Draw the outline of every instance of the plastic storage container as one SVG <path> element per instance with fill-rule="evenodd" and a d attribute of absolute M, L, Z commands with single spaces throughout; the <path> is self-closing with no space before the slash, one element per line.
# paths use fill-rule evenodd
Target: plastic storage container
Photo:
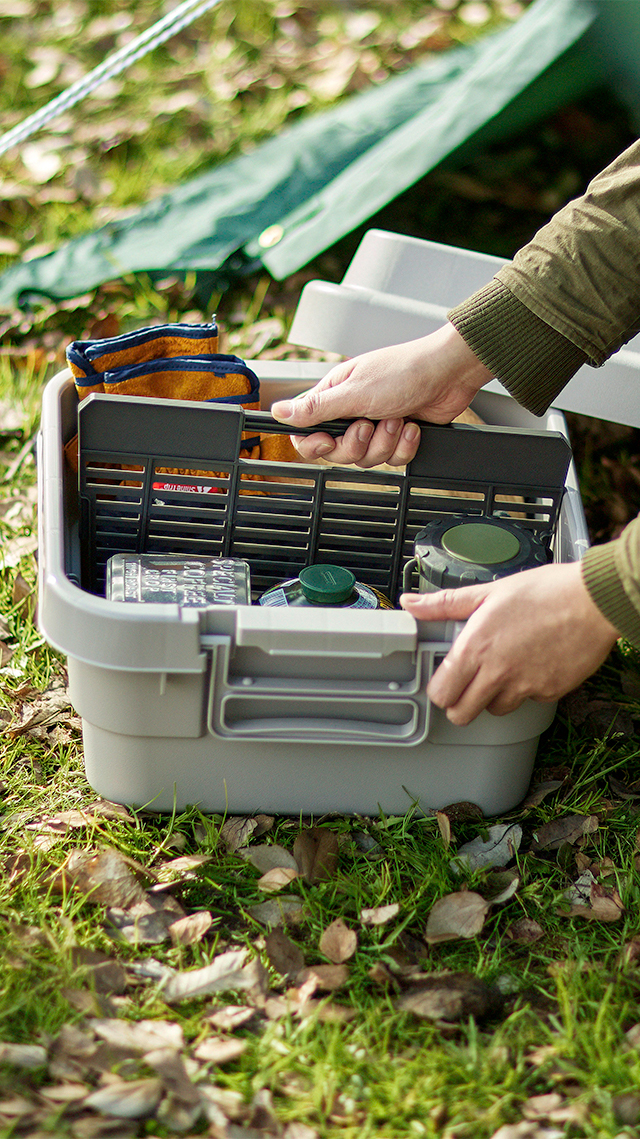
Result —
<path fill-rule="evenodd" d="M 290 343 L 330 351 L 351 357 L 363 352 L 424 336 L 445 324 L 447 311 L 486 284 L 505 263 L 505 259 L 373 228 L 365 233 L 341 283 L 313 280 L 304 285 L 289 334 Z M 596 371 L 585 363 L 556 397 L 557 408 L 640 428 L 640 406 L 637 395 L 640 366 L 640 334 L 618 350 Z M 503 395 L 505 389 L 494 379 L 487 388 Z"/>
<path fill-rule="evenodd" d="M 314 561 L 338 563 L 395 599 L 404 561 L 412 556 L 415 536 L 431 517 L 468 510 L 487 515 L 509 508 L 509 495 L 522 495 L 523 524 L 550 539 L 555 560 L 575 560 L 589 543 L 562 417 L 553 411 L 541 422 L 505 397 L 481 392 L 473 406 L 492 428 L 424 427 L 420 450 L 406 474 L 237 460 L 243 413 L 206 404 L 93 396 L 80 405 L 81 485 L 65 463 L 63 448 L 78 428 L 78 401 L 70 373 L 64 370 L 45 389 L 39 442 L 40 626 L 47 639 L 68 657 L 70 698 L 82 718 L 87 778 L 97 792 L 113 800 L 167 811 L 195 803 L 207 811 L 296 813 L 405 811 L 417 800 L 424 809 L 462 800 L 475 801 L 488 816 L 511 808 L 526 793 L 540 734 L 553 720 L 554 706 L 529 702 L 505 718 L 484 713 L 467 727 L 454 727 L 424 696 L 427 679 L 456 634 L 456 626 L 419 624 L 406 612 L 213 605 L 205 609 L 108 601 L 101 595 L 105 563 L 114 552 L 165 552 L 247 558 L 255 596 Z M 327 366 L 253 362 L 261 380 L 263 405 L 308 388 Z M 212 493 L 153 490 L 157 466 L 188 471 L 171 482 L 206 486 Z M 269 415 L 251 422 L 252 430 L 274 429 Z"/>

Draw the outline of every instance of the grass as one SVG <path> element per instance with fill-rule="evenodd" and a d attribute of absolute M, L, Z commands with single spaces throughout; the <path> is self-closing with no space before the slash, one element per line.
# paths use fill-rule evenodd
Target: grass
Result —
<path fill-rule="evenodd" d="M 321 1019 L 322 1006 L 301 1018 L 293 1012 L 273 1018 L 258 1003 L 254 1022 L 232 1033 L 247 1044 L 242 1056 L 198 1077 L 238 1095 L 263 1134 L 256 1096 L 267 1091 L 281 1128 L 302 1123 L 327 1139 L 383 1135 L 485 1139 L 534 1111 L 538 1096 L 553 1096 L 538 1125 L 552 1129 L 555 1110 L 569 1135 L 604 1138 L 636 1133 L 623 1122 L 633 1116 L 640 1061 L 636 1048 L 626 1046 L 625 1032 L 635 1024 L 640 981 L 630 944 L 638 934 L 638 797 L 623 798 L 611 775 L 630 787 L 640 776 L 640 752 L 634 732 L 616 729 L 617 712 L 638 721 L 638 700 L 620 695 L 621 676 L 638 681 L 634 654 L 615 654 L 584 690 L 595 709 L 582 724 L 568 704 L 542 739 L 534 778 L 565 778 L 561 789 L 526 811 L 516 810 L 500 821 L 520 821 L 526 836 L 516 862 L 522 883 L 511 901 L 491 913 L 480 935 L 427 948 L 422 939 L 429 913 L 436 900 L 464 887 L 482 894 L 489 888 L 487 870 L 454 877 L 436 820 L 414 809 L 402 816 L 365 819 L 334 816 L 319 821 L 339 836 L 339 868 L 327 882 L 295 882 L 289 890 L 304 899 L 305 921 L 288 932 L 309 966 L 328 963 L 318 946 L 323 930 L 339 917 L 359 933 L 345 987 L 323 998 L 326 1009 L 349 1010 L 348 1022 Z M 268 959 L 264 929 L 251 915 L 251 907 L 265 898 L 255 869 L 221 841 L 222 816 L 204 816 L 195 808 L 169 817 L 135 811 L 127 822 L 105 819 L 62 833 L 45 850 L 38 850 L 38 823 L 75 808 L 86 808 L 96 799 L 84 776 L 80 735 L 64 718 L 41 736 L 6 736 L 0 745 L 3 809 L 0 850 L 5 872 L 0 883 L 0 1041 L 46 1045 L 49 1067 L 35 1071 L 0 1063 L 0 1109 L 18 1093 L 33 1107 L 43 1133 L 77 1135 L 94 1113 L 40 1107 L 38 1091 L 56 1083 L 53 1058 L 69 1022 L 87 1030 L 87 1015 L 110 1015 L 129 1021 L 170 1019 L 182 1027 L 188 1056 L 210 1032 L 207 1017 L 247 994 L 229 992 L 168 1007 L 156 982 L 129 975 L 123 994 L 99 993 L 78 952 L 99 952 L 127 967 L 153 960 L 177 970 L 201 969 L 232 947 L 245 946 L 266 963 L 275 995 L 285 986 Z M 91 850 L 107 845 L 151 869 L 166 855 L 209 853 L 211 860 L 171 890 L 187 913 L 208 910 L 213 920 L 207 935 L 193 946 L 129 945 L 113 940 L 105 908 L 70 890 L 59 896 L 50 879 L 73 850 Z M 13 658 L 0 674 L 0 706 L 9 723 L 64 674 L 64 661 L 41 641 L 32 613 L 14 593 L 17 575 L 35 587 L 36 563 L 28 556 L 0 577 L 0 610 L 8 622 Z M 456 1024 L 431 1023 L 395 1008 L 409 972 L 432 973 L 472 974 L 504 994 L 499 1010 L 487 1019 L 468 1013 Z M 563 893 L 578 876 L 580 858 L 591 863 L 602 885 L 616 884 L 626 909 L 620 921 L 610 923 L 563 916 Z M 3 461 L 10 467 L 37 422 L 41 373 L 4 367 L 0 400 L 24 410 L 24 432 L 4 438 Z M 530 842 L 544 824 L 569 815 L 598 815 L 599 828 L 582 843 L 535 853 Z M 277 843 L 289 849 L 308 819 L 277 818 L 270 833 L 249 844 Z M 11 496 L 28 501 L 36 475 L 29 454 L 9 484 Z M 378 928 L 362 926 L 361 910 L 395 902 L 401 907 L 395 920 Z M 534 944 L 520 944 L 506 932 L 522 917 L 539 922 L 545 935 Z M 144 1058 L 114 1060 L 110 1077 L 152 1075 Z M 132 1134 L 177 1135 L 170 1116 L 136 1123 Z M 453 823 L 455 847 L 481 834 L 489 823 L 466 819 Z M 29 1133 L 33 1117 L 25 1107 L 3 1134 Z M 243 327 L 247 336 L 260 305 L 247 296 Z M 102 1078 L 81 1064 L 79 1077 L 89 1092 Z M 5 552 L 16 536 L 12 525 L 3 521 Z M 161 308 L 166 300 L 149 288 L 143 294 Z M 202 1118 L 192 1133 L 208 1133 Z"/>
<path fill-rule="evenodd" d="M 502 1126 L 518 1120 L 531 1097 L 555 1095 L 550 1111 L 564 1112 L 567 1134 L 604 1137 L 636 1133 L 620 1126 L 621 1096 L 635 1094 L 640 1068 L 637 1049 L 624 1047 L 624 1032 L 635 1023 L 639 982 L 635 963 L 625 964 L 623 949 L 637 933 L 638 887 L 636 870 L 637 800 L 612 797 L 606 778 L 610 772 L 629 783 L 640 774 L 637 743 L 614 730 L 597 738 L 560 717 L 542 741 L 536 774 L 541 781 L 561 764 L 569 775 L 564 790 L 527 812 L 515 811 L 508 818 L 521 820 L 527 839 L 517 863 L 523 882 L 514 899 L 493 913 L 479 937 L 428 948 L 420 941 L 434 901 L 458 888 L 435 820 L 413 810 L 400 817 L 358 819 L 336 816 L 322 821 L 340 837 L 340 868 L 327 882 L 293 884 L 305 903 L 306 920 L 290 934 L 310 966 L 324 961 L 318 945 L 323 930 L 338 917 L 358 931 L 359 943 L 345 988 L 326 1000 L 354 1015 L 347 1023 L 286 1015 L 235 1032 L 247 1045 L 242 1057 L 215 1070 L 216 1085 L 255 1105 L 257 1093 L 269 1091 L 281 1127 L 303 1123 L 324 1137 L 403 1136 L 491 1137 Z M 78 1011 L 78 992 L 90 999 L 91 982 L 78 963 L 78 950 L 100 951 L 126 965 L 151 958 L 175 969 L 201 969 L 229 946 L 244 945 L 267 961 L 263 928 L 250 917 L 250 907 L 264 898 L 252 866 L 223 846 L 220 816 L 202 816 L 195 808 L 169 818 L 139 812 L 127 823 L 107 820 L 79 832 L 67 831 L 46 852 L 37 852 L 29 823 L 87 804 L 95 797 L 84 779 L 80 739 L 67 743 L 20 738 L 2 743 L 2 778 L 5 784 L 1 842 L 5 871 L 0 888 L 0 1040 L 47 1044 L 51 1055 L 65 1023 L 86 1024 L 86 1009 Z M 211 861 L 173 890 L 187 911 L 209 908 L 214 921 L 207 937 L 192 947 L 129 946 L 113 941 L 105 924 L 106 910 L 71 891 L 60 897 L 50 886 L 51 871 L 74 849 L 108 844 L 147 867 L 158 862 L 158 850 L 211 854 Z M 395 1009 L 398 979 L 409 962 L 422 972 L 469 973 L 501 989 L 505 1001 L 494 1019 L 476 1021 L 471 1014 L 455 1025 L 436 1025 Z M 189 1049 L 207 1036 L 206 1017 L 232 1000 L 243 1004 L 246 994 L 202 998 L 168 1009 L 154 981 L 129 985 L 110 1012 L 127 1020 L 170 1019 L 181 1025 Z M 608 924 L 560 915 L 562 893 L 576 876 L 577 852 L 600 864 L 607 856 L 627 911 L 620 922 Z M 64 663 L 43 644 L 29 652 L 35 636 L 31 619 L 10 602 L 14 570 L 3 578 L 3 605 L 23 667 L 19 676 L 2 677 L 3 706 L 12 711 L 17 689 L 27 680 L 42 692 Z M 572 813 L 600 815 L 600 828 L 583 846 L 536 854 L 527 848 L 544 822 Z M 6 1101 L 18 1092 L 30 1102 L 52 1077 L 3 1066 L 0 1083 Z M 545 936 L 532 947 L 510 940 L 506 930 L 522 916 L 541 922 Z M 360 920 L 361 910 L 398 901 L 399 917 L 387 926 L 364 928 Z M 77 1135 L 78 1117 L 52 1109 L 39 1122 L 45 1133 Z M 291 848 L 302 821 L 280 817 L 265 840 Z M 616 672 L 623 658 L 608 665 L 590 686 L 590 692 L 616 698 Z M 457 845 L 477 835 L 486 824 L 470 821 L 454 824 Z M 113 1064 L 112 1076 L 149 1074 L 143 1061 Z M 177 1132 L 158 1121 L 138 1124 L 135 1134 L 169 1135 Z M 487 871 L 462 876 L 464 885 L 483 893 Z M 387 986 L 372 980 L 371 970 L 384 964 L 391 970 Z M 373 856 L 362 848 L 362 833 L 375 842 Z M 34 473 L 29 466 L 22 471 L 19 491 Z M 33 576 L 33 565 L 25 559 L 20 572 Z M 275 991 L 283 986 L 271 968 Z M 84 1073 L 88 1090 L 96 1075 Z"/>

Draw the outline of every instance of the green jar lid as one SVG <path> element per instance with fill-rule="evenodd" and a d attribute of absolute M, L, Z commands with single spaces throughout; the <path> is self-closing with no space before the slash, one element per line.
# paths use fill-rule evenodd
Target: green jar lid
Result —
<path fill-rule="evenodd" d="M 442 545 L 449 554 L 460 560 L 481 565 L 493 565 L 509 561 L 516 557 L 520 552 L 521 544 L 516 534 L 502 526 L 477 523 L 465 523 L 453 527 L 445 532 L 442 537 Z"/>
<path fill-rule="evenodd" d="M 353 592 L 356 581 L 354 574 L 346 568 L 328 564 L 316 564 L 304 568 L 299 575 L 299 580 L 304 596 L 313 603 L 329 605 L 338 604 L 348 599 Z"/>

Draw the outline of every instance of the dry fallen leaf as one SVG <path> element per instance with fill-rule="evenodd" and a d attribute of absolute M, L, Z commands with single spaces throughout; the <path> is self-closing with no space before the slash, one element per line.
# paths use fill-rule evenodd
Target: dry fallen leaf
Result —
<path fill-rule="evenodd" d="M 29 535 L 18 535 L 12 536 L 4 535 L 2 546 L 0 549 L 0 566 L 6 570 L 16 566 L 20 563 L 22 559 L 35 552 L 38 544 L 37 534 L 33 533 Z"/>
<path fill-rule="evenodd" d="M 554 1123 L 572 1123 L 580 1126 L 586 1122 L 589 1109 L 585 1103 L 569 1101 L 556 1092 L 552 1092 L 530 1097 L 522 1106 L 522 1112 L 526 1119 L 537 1120 L 543 1120 Z"/>
<path fill-rule="evenodd" d="M 560 1131 L 556 1128 L 549 1128 L 540 1126 L 537 1122 L 529 1121 L 522 1121 L 518 1124 L 500 1126 L 500 1129 L 491 1136 L 491 1139 L 565 1139 L 566 1131 Z"/>
<path fill-rule="evenodd" d="M 256 1014 L 255 1007 L 247 1006 L 226 1005 L 213 1012 L 205 1019 L 215 1027 L 223 1031 L 231 1030 L 241 1026 L 253 1018 Z"/>
<path fill-rule="evenodd" d="M 440 809 L 440 813 L 447 816 L 451 824 L 476 820 L 479 821 L 483 820 L 484 814 L 479 805 L 469 801 L 457 801 Z"/>
<path fill-rule="evenodd" d="M 452 832 L 450 818 L 444 811 L 436 811 L 436 818 L 438 827 L 445 849 L 448 849 L 452 841 Z"/>
<path fill-rule="evenodd" d="M 188 856 L 181 856 L 154 866 L 153 873 L 159 884 L 170 884 L 187 879 L 192 879 L 196 876 L 191 872 L 211 861 L 211 855 L 192 855 Z"/>
<path fill-rule="evenodd" d="M 321 1000 L 310 999 L 300 1011 L 301 1018 L 312 1017 L 317 1021 L 329 1023 L 348 1023 L 356 1019 L 359 1012 L 353 1007 L 337 1004 L 333 1002 L 329 1002 L 325 999 Z"/>
<path fill-rule="evenodd" d="M 585 869 L 566 891 L 564 891 L 563 897 L 572 904 L 583 905 L 588 905 L 590 898 L 590 893 L 592 885 L 597 881 L 591 869 Z"/>
<path fill-rule="evenodd" d="M 107 922 L 113 935 L 134 945 L 147 944 L 159 944 L 171 938 L 171 928 L 175 922 L 185 917 L 184 910 L 173 896 L 165 894 L 157 895 L 147 893 L 142 900 L 124 909 L 120 907 L 110 907 L 107 912 Z"/>
<path fill-rule="evenodd" d="M 49 945 L 49 939 L 46 932 L 37 926 L 31 926 L 23 925 L 17 922 L 7 921 L 5 924 L 5 929 L 10 932 L 12 937 L 16 940 L 25 948 L 32 948 L 38 945 Z"/>
<path fill-rule="evenodd" d="M 283 1139 L 319 1139 L 319 1133 L 315 1130 L 300 1122 L 294 1122 L 286 1125 L 283 1135 Z"/>
<path fill-rule="evenodd" d="M 385 988 L 393 986 L 397 988 L 397 984 L 393 975 L 388 968 L 383 962 L 376 962 L 368 971 L 368 975 L 373 982 Z"/>
<path fill-rule="evenodd" d="M 538 831 L 531 848 L 533 851 L 542 850 L 557 850 L 565 843 L 574 844 L 585 835 L 593 833 L 598 829 L 599 822 L 597 814 L 588 816 L 573 814 L 552 820 L 541 827 Z"/>
<path fill-rule="evenodd" d="M 112 848 L 104 848 L 96 852 L 78 849 L 71 852 L 54 878 L 53 885 L 61 891 L 73 887 L 86 896 L 88 901 L 98 904 L 126 908 L 145 899 L 145 892 L 133 872 L 132 866 L 138 871 L 144 873 L 144 869 L 123 856 L 120 852 Z"/>
<path fill-rule="evenodd" d="M 25 830 L 41 833 L 50 832 L 56 835 L 65 835 L 69 830 L 78 829 L 86 829 L 96 825 L 96 817 L 83 810 L 72 809 L 65 811 L 61 811 L 54 815 L 47 816 L 26 825 Z M 36 847 L 38 842 L 36 838 Z"/>
<path fill-rule="evenodd" d="M 636 964 L 640 958 L 640 937 L 634 937 L 623 946 L 618 958 L 618 964 L 627 966 Z"/>
<path fill-rule="evenodd" d="M 219 836 L 229 851 L 234 851 L 238 850 L 247 845 L 248 841 L 258 825 L 257 820 L 252 818 L 240 817 L 231 817 L 226 820 L 221 829 Z"/>
<path fill-rule="evenodd" d="M 570 908 L 568 916 L 576 916 L 603 922 L 615 922 L 621 919 L 625 911 L 620 895 L 615 887 L 606 887 L 594 881 L 591 885 L 588 905 L 574 903 Z"/>
<path fill-rule="evenodd" d="M 606 856 L 599 861 L 594 862 L 590 856 L 581 850 L 575 851 L 575 859 L 577 868 L 581 872 L 588 870 L 597 878 L 615 878 L 619 870 L 611 858 Z"/>
<path fill-rule="evenodd" d="M 488 838 L 485 840 L 480 836 L 459 848 L 450 864 L 453 871 L 459 875 L 461 868 L 472 870 L 487 867 L 500 867 L 504 866 L 513 859 L 521 843 L 522 837 L 522 828 L 517 824 L 497 824 L 488 828 Z"/>
<path fill-rule="evenodd" d="M 320 964 L 302 970 L 295 979 L 300 986 L 310 981 L 315 982 L 315 987 L 323 991 L 333 991 L 343 986 L 349 978 L 347 966 L 343 964 L 324 965 Z"/>
<path fill-rule="evenodd" d="M 34 1110 L 35 1105 L 22 1096 L 12 1096 L 14 1097 L 0 1100 L 0 1125 L 5 1135 L 16 1134 L 16 1126 L 23 1133 L 34 1135 L 37 1131 L 36 1122 L 37 1117 Z"/>
<path fill-rule="evenodd" d="M 27 600 L 33 592 L 33 589 L 19 571 L 15 577 L 12 589 L 12 604 L 15 606 Z M 19 609 L 23 615 L 27 612 L 27 608 L 23 604 Z"/>
<path fill-rule="evenodd" d="M 544 1118 L 548 1117 L 550 1111 L 556 1110 L 562 1106 L 563 1100 L 561 1095 L 557 1092 L 553 1092 L 530 1097 L 522 1104 L 522 1111 L 525 1118 L 532 1119 Z"/>
<path fill-rule="evenodd" d="M 296 838 L 294 844 L 294 855 L 302 876 L 310 883 L 328 880 L 334 875 L 337 869 L 339 848 L 336 834 L 327 828 L 321 827 L 313 827 L 301 831 Z"/>
<path fill-rule="evenodd" d="M 43 1067 L 47 1064 L 47 1053 L 44 1047 L 37 1045 L 16 1044 L 0 1042 L 0 1063 L 15 1067 L 31 1070 Z"/>
<path fill-rule="evenodd" d="M 367 858 L 373 860 L 383 857 L 384 853 L 383 847 L 370 835 L 364 831 L 354 830 L 352 834 L 353 839 L 358 849 L 362 851 Z"/>
<path fill-rule="evenodd" d="M 143 1020 L 136 1022 L 114 1018 L 89 1020 L 89 1024 L 94 1033 L 103 1040 L 116 1047 L 124 1050 L 142 1054 L 156 1050 L 170 1048 L 178 1052 L 184 1048 L 184 1037 L 181 1027 L 175 1022 L 164 1020 Z"/>
<path fill-rule="evenodd" d="M 220 1065 L 237 1059 L 247 1049 L 247 1042 L 229 1037 L 209 1036 L 199 1043 L 193 1051 L 193 1056 L 199 1060 Z"/>
<path fill-rule="evenodd" d="M 23 735 L 32 734 L 39 729 L 44 729 L 74 716 L 74 712 L 67 695 L 66 686 L 60 677 L 56 677 L 45 691 L 37 694 L 34 700 L 23 704 L 20 710 L 20 720 L 7 726 L 5 730 L 9 738 L 18 738 Z"/>
<path fill-rule="evenodd" d="M 247 908 L 247 913 L 262 925 L 275 927 L 290 924 L 299 924 L 304 918 L 302 898 L 290 895 L 278 895 L 280 896 Z"/>
<path fill-rule="evenodd" d="M 99 1112 L 103 1115 L 129 1119 L 141 1119 L 152 1115 L 158 1106 L 162 1093 L 162 1082 L 155 1078 L 128 1081 L 122 1080 L 114 1081 L 92 1093 L 84 1101 L 85 1105 Z"/>
<path fill-rule="evenodd" d="M 531 809 L 537 806 L 555 791 L 560 789 L 564 784 L 566 780 L 559 780 L 555 779 L 540 783 L 531 788 L 522 805 L 522 810 Z"/>
<path fill-rule="evenodd" d="M 85 1077 L 87 1064 L 95 1057 L 98 1046 L 94 1033 L 81 1030 L 75 1025 L 67 1023 L 63 1025 L 57 1036 L 52 1042 L 49 1069 L 49 1076 L 65 1080 Z M 83 1066 L 79 1071 L 72 1071 L 76 1061 Z"/>
<path fill-rule="evenodd" d="M 102 799 L 98 799 L 84 807 L 82 812 L 93 818 L 102 818 L 115 821 L 122 821 L 135 823 L 135 818 L 125 805 Z"/>
<path fill-rule="evenodd" d="M 87 1094 L 89 1089 L 85 1084 L 69 1082 L 57 1085 L 44 1085 L 39 1089 L 39 1093 L 42 1098 L 55 1104 L 62 1104 L 71 1103 L 83 1099 Z"/>
<path fill-rule="evenodd" d="M 265 940 L 265 946 L 270 965 L 284 978 L 293 978 L 304 968 L 304 957 L 301 950 L 288 936 L 280 926 L 270 931 Z"/>
<path fill-rule="evenodd" d="M 233 990 L 255 990 L 266 991 L 266 983 L 265 970 L 258 958 L 246 962 L 247 949 L 229 950 L 219 955 L 208 965 L 199 969 L 173 973 L 161 990 L 164 1000 L 169 1004 L 215 992 Z"/>
<path fill-rule="evenodd" d="M 266 813 L 259 813 L 254 816 L 257 825 L 253 833 L 256 838 L 259 837 L 268 832 L 273 828 L 275 821 L 275 816 L 264 814 Z"/>
<path fill-rule="evenodd" d="M 520 884 L 520 875 L 514 870 L 502 870 L 488 873 L 482 887 L 484 899 L 493 907 L 503 905 L 515 895 Z"/>
<path fill-rule="evenodd" d="M 612 1100 L 612 1107 L 615 1118 L 619 1123 L 633 1127 L 640 1122 L 640 1095 L 631 1092 L 615 1095 Z"/>
<path fill-rule="evenodd" d="M 249 1120 L 250 1128 L 255 1129 L 262 1135 L 265 1131 L 269 1134 L 278 1134 L 281 1130 L 279 1122 L 274 1111 L 272 1095 L 269 1089 L 262 1088 L 254 1095 L 251 1105 L 251 1114 Z"/>
<path fill-rule="evenodd" d="M 249 862 L 264 875 L 270 871 L 277 868 L 291 869 L 297 873 L 299 869 L 297 861 L 291 853 L 278 844 L 265 844 L 250 848 L 246 852 L 246 857 Z"/>
<path fill-rule="evenodd" d="M 274 867 L 261 876 L 257 883 L 258 887 L 264 891 L 275 893 L 287 886 L 290 886 L 292 881 L 300 876 L 297 869 L 281 867 Z"/>
<path fill-rule="evenodd" d="M 81 989 L 65 987 L 59 991 L 65 1000 L 78 1012 L 84 1017 L 107 1017 L 116 1015 L 117 1010 L 109 998 L 90 989 Z"/>
<path fill-rule="evenodd" d="M 508 927 L 505 931 L 505 937 L 519 944 L 531 944 L 541 939 L 544 935 L 544 931 L 537 921 L 525 917 L 517 920 Z"/>
<path fill-rule="evenodd" d="M 476 936 L 482 929 L 486 915 L 491 905 L 477 893 L 470 891 L 462 891 L 445 896 L 435 903 L 429 914 L 424 940 L 429 945 L 461 938 L 470 938 Z"/>
<path fill-rule="evenodd" d="M 402 1011 L 409 1011 L 422 1018 L 432 1020 L 455 1021 L 465 1020 L 470 1016 L 481 1019 L 498 1011 L 502 1003 L 499 993 L 490 987 L 481 979 L 467 973 L 454 973 L 450 974 L 435 974 L 431 977 L 422 980 L 420 984 L 412 988 L 396 1000 L 395 1007 Z"/>
<path fill-rule="evenodd" d="M 191 1109 L 197 1108 L 191 1122 L 195 1122 L 200 1113 L 200 1099 L 198 1091 L 188 1076 L 183 1058 L 174 1048 L 158 1048 L 144 1054 L 144 1063 L 157 1073 L 162 1081 L 164 1091 L 179 1102 L 181 1108 L 187 1108 L 191 1115 Z"/>
<path fill-rule="evenodd" d="M 214 921 L 210 912 L 205 910 L 188 915 L 173 922 L 169 926 L 169 934 L 174 945 L 192 945 L 202 940 Z"/>
<path fill-rule="evenodd" d="M 229 1121 L 240 1121 L 246 1119 L 248 1112 L 243 1095 L 239 1092 L 212 1084 L 200 1084 L 199 1089 L 205 1113 L 210 1122 L 217 1123 L 226 1129 Z M 217 1108 L 219 1113 L 214 1118 L 210 1118 L 207 1110 L 209 1106 Z"/>
<path fill-rule="evenodd" d="M 72 951 L 72 959 L 75 966 L 84 969 L 86 975 L 90 980 L 92 988 L 99 994 L 123 994 L 127 986 L 127 974 L 123 965 L 118 961 L 99 951 L 90 950 L 83 947 L 78 947 Z"/>
<path fill-rule="evenodd" d="M 341 963 L 350 959 L 356 951 L 358 942 L 357 933 L 351 929 L 340 919 L 335 919 L 322 933 L 319 944 L 320 951 L 335 964 Z"/>
<path fill-rule="evenodd" d="M 640 798 L 640 788 L 636 780 L 631 786 L 626 784 L 609 773 L 608 780 L 610 788 L 615 797 L 621 799 L 627 799 L 632 800 Z"/>
<path fill-rule="evenodd" d="M 391 903 L 387 905 L 365 909 L 360 912 L 360 920 L 363 926 L 375 926 L 384 924 L 396 917 L 400 909 L 399 903 Z"/>

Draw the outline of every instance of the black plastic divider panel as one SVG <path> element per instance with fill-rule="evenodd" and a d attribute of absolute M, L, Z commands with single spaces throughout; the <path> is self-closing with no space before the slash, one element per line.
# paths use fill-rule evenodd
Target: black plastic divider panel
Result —
<path fill-rule="evenodd" d="M 81 505 L 82 586 L 87 590 L 103 592 L 105 565 L 111 554 L 129 551 L 231 556 L 249 561 L 255 597 L 275 582 L 294 576 L 310 562 L 338 563 L 352 570 L 357 578 L 396 598 L 405 561 L 412 557 L 414 537 L 431 519 L 462 512 L 486 515 L 508 511 L 522 524 L 550 540 L 557 519 L 572 451 L 562 434 L 495 427 L 421 425 L 422 437 L 417 455 L 404 473 L 239 459 L 242 434 L 283 434 L 283 428 L 269 414 L 198 402 L 92 395 L 79 405 L 79 489 Z M 340 435 L 348 423 L 333 422 L 314 429 Z"/>

